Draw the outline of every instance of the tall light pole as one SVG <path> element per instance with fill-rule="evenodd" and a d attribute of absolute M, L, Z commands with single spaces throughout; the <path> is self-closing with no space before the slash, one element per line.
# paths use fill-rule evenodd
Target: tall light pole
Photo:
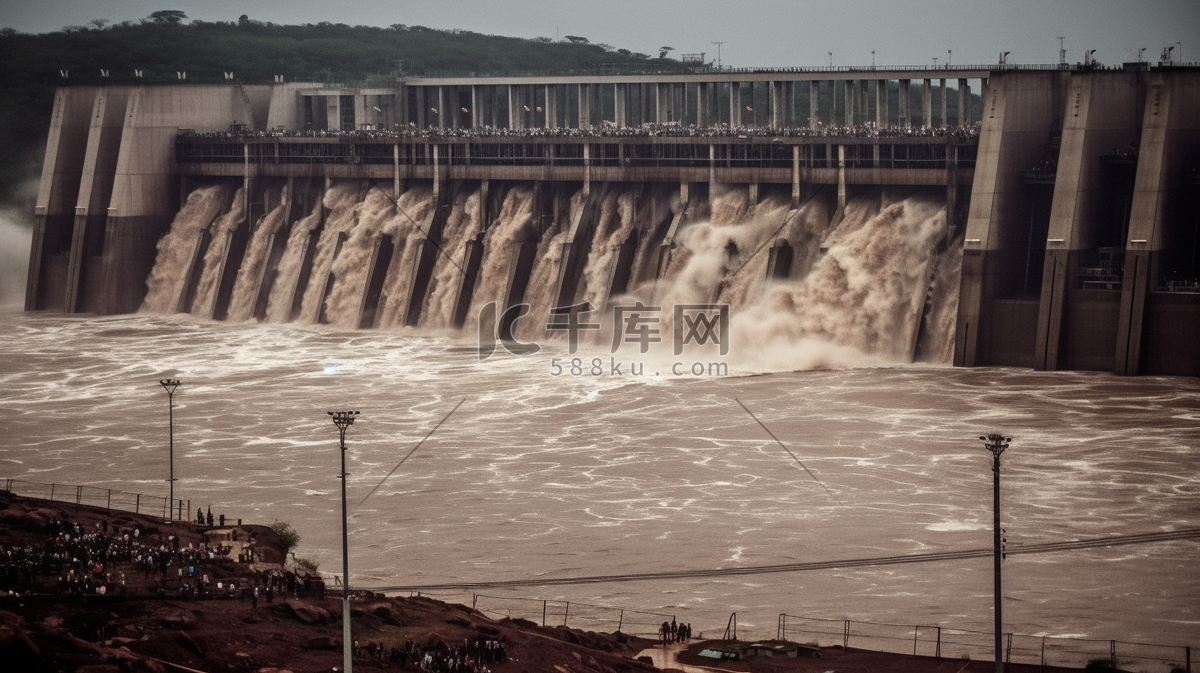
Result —
<path fill-rule="evenodd" d="M 717 52 L 717 57 L 716 61 L 717 65 L 717 71 L 721 70 L 721 47 L 726 41 L 715 41 L 711 43 L 716 46 Z"/>
<path fill-rule="evenodd" d="M 173 489 L 175 480 L 173 472 L 173 395 L 176 389 L 180 384 L 180 379 L 174 379 L 166 378 L 159 381 L 168 394 L 169 400 L 169 490 L 168 523 L 173 522 L 175 506 L 175 500 L 173 494 Z"/>
<path fill-rule="evenodd" d="M 1010 438 L 995 433 L 984 436 L 979 436 L 980 440 L 985 442 L 985 447 L 993 456 L 994 490 L 993 494 L 994 570 L 994 610 L 995 632 L 995 673 L 1003 673 L 1002 599 L 1001 567 L 1003 551 L 1002 529 L 1000 523 L 1000 456 L 1009 446 Z"/>
<path fill-rule="evenodd" d="M 341 471 L 342 520 L 343 574 L 343 666 L 345 673 L 352 673 L 352 644 L 349 571 L 348 564 L 348 531 L 346 485 L 346 449 L 345 438 L 348 427 L 353 423 L 359 411 L 328 411 L 340 435 Z"/>

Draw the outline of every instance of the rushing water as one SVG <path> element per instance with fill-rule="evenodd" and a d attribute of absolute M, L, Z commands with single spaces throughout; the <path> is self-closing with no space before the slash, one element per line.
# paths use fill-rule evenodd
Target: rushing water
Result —
<path fill-rule="evenodd" d="M 77 318 L 8 312 L 0 320 L 0 401 L 5 409 L 0 464 L 7 477 L 166 493 L 166 400 L 156 379 L 175 374 L 184 380 L 175 397 L 177 495 L 231 516 L 292 522 L 303 536 L 298 555 L 318 560 L 327 573 L 341 570 L 337 434 L 325 411 L 353 407 L 363 412 L 348 434 L 352 573 L 360 586 L 602 575 L 827 560 L 990 546 L 991 471 L 978 434 L 999 430 L 1014 437 L 1003 470 L 1004 519 L 1011 545 L 1197 526 L 1200 522 L 1200 481 L 1193 447 L 1200 416 L 1200 382 L 1190 379 L 913 366 L 805 371 L 729 377 L 672 377 L 666 360 L 645 356 L 646 377 L 552 374 L 551 358 L 566 356 L 556 343 L 527 358 L 501 353 L 481 363 L 469 342 L 408 331 L 342 331 L 327 327 L 215 323 L 181 315 Z M 900 623 L 942 624 L 987 631 L 991 622 L 991 559 L 798 573 L 515 589 L 510 594 L 671 612 L 702 630 L 720 630 L 734 610 L 744 632 L 770 635 L 778 612 Z M 1169 644 L 1196 643 L 1200 620 L 1200 555 L 1193 540 L 1011 558 L 1005 562 L 1006 627 L 1019 633 L 1087 636 Z M 373 496 L 357 504 L 462 399 L 462 406 Z M 743 401 L 827 487 L 813 481 L 734 401 Z"/>

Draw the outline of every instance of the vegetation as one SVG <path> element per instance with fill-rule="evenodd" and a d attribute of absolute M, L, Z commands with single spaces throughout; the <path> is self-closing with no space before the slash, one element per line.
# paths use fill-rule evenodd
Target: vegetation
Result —
<path fill-rule="evenodd" d="M 300 538 L 299 533 L 286 522 L 276 521 L 268 527 L 279 536 L 285 547 L 285 554 L 293 549 L 298 545 Z"/>
<path fill-rule="evenodd" d="M 512 74 L 531 71 L 564 72 L 603 69 L 659 70 L 680 71 L 686 66 L 660 52 L 659 58 L 591 42 L 577 35 L 555 42 L 548 38 L 524 39 L 398 24 L 385 28 L 330 23 L 283 25 L 251 19 L 247 14 L 228 22 L 189 21 L 182 10 L 161 10 L 141 20 L 114 24 L 99 18 L 83 26 L 68 26 L 58 32 L 32 35 L 0 27 L 0 148 L 0 201 L 9 201 L 21 179 L 38 175 L 42 145 L 47 135 L 54 89 L 61 84 L 173 83 L 184 72 L 188 83 L 223 82 L 228 71 L 243 83 L 272 83 L 279 74 L 287 81 L 317 81 L 348 84 L 386 84 L 403 75 L 471 74 Z"/>
<path fill-rule="evenodd" d="M 293 557 L 295 570 L 311 575 L 317 575 L 320 563 L 306 558 L 298 557 Z"/>

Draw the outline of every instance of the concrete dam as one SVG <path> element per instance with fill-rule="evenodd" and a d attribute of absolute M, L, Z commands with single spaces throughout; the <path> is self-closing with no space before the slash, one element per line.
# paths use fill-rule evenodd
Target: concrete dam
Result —
<path fill-rule="evenodd" d="M 63 87 L 56 94 L 35 217 L 25 309 L 75 313 L 181 312 L 218 320 L 319 323 L 362 329 L 411 327 L 474 332 L 484 308 L 529 305 L 528 317 L 498 325 L 503 336 L 539 341 L 555 307 L 719 303 L 734 311 L 737 347 L 759 351 L 812 340 L 884 360 L 1105 371 L 1123 374 L 1200 375 L 1200 70 L 1175 64 L 1117 66 L 1030 66 L 732 71 L 661 75 L 410 78 L 379 89 L 308 83 L 150 86 Z"/>

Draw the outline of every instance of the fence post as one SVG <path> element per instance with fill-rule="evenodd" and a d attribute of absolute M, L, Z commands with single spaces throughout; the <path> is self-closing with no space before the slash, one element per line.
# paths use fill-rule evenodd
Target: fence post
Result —
<path fill-rule="evenodd" d="M 83 486 L 79 485 L 81 486 L 76 486 L 76 503 L 78 506 L 81 502 L 82 490 Z"/>
<path fill-rule="evenodd" d="M 50 497 L 49 500 L 53 501 L 54 499 L 55 484 L 53 482 L 51 485 Z"/>
<path fill-rule="evenodd" d="M 106 510 L 111 514 L 111 489 L 107 489 Z"/>
<path fill-rule="evenodd" d="M 1115 668 L 1117 660 L 1116 653 L 1116 640 L 1110 640 L 1110 660 Z"/>
<path fill-rule="evenodd" d="M 478 594 L 474 593 L 472 595 L 472 609 L 476 609 L 477 604 Z"/>
<path fill-rule="evenodd" d="M 845 620 L 844 624 L 843 645 L 844 651 L 848 651 L 848 645 L 850 634 L 850 620 Z"/>
<path fill-rule="evenodd" d="M 141 494 L 137 492 L 136 496 L 135 507 L 135 514 L 140 512 L 140 498 Z"/>
<path fill-rule="evenodd" d="M 918 638 L 919 630 L 919 625 L 914 625 L 914 635 L 913 656 L 916 657 L 917 655 Z"/>
<path fill-rule="evenodd" d="M 1192 670 L 1191 665 L 1191 646 L 1185 646 L 1185 661 L 1186 669 L 1187 673 L 1191 673 Z"/>
<path fill-rule="evenodd" d="M 1045 644 L 1046 638 L 1044 635 L 1041 639 L 1041 646 L 1040 665 L 1043 670 L 1046 662 L 1045 657 Z"/>
<path fill-rule="evenodd" d="M 941 628 L 939 625 L 937 628 L 937 639 L 935 653 L 935 657 L 939 659 L 941 658 Z"/>
<path fill-rule="evenodd" d="M 619 616 L 619 620 L 617 632 L 621 633 L 622 628 L 623 624 L 623 609 L 621 609 L 620 612 Z"/>
<path fill-rule="evenodd" d="M 1011 654 L 1013 634 L 1011 632 L 1005 635 L 1007 635 L 1005 651 L 1005 663 L 1011 663 Z"/>
<path fill-rule="evenodd" d="M 567 601 L 565 605 L 564 612 L 564 619 L 563 626 L 566 627 L 568 622 L 567 623 L 569 611 L 569 601 Z"/>
<path fill-rule="evenodd" d="M 543 607 L 542 626 L 544 627 L 546 623 L 547 607 L 547 601 L 543 599 Z"/>

